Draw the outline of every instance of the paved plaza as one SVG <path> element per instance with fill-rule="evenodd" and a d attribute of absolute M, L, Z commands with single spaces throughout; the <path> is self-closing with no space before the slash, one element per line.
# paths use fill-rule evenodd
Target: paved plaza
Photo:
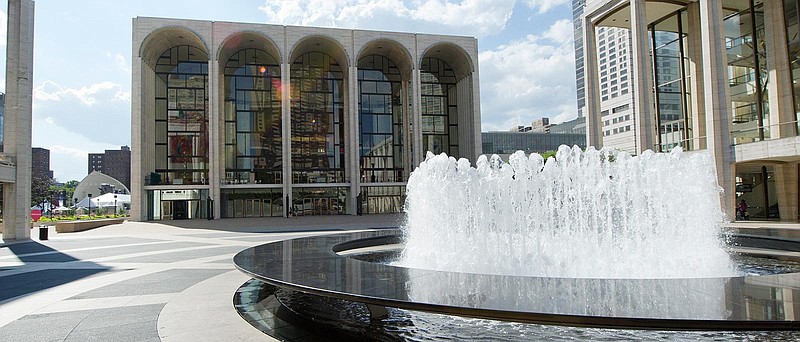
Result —
<path fill-rule="evenodd" d="M 263 243 L 306 235 L 335 233 L 345 230 L 397 227 L 404 217 L 400 215 L 370 215 L 366 216 L 322 216 L 312 217 L 175 221 L 165 222 L 127 222 L 83 232 L 58 234 L 51 227 L 49 240 L 39 242 L 36 228 L 32 234 L 34 240 L 0 243 L 0 341 L 262 341 L 271 339 L 241 319 L 233 306 L 233 293 L 249 278 L 235 268 L 231 259 L 240 250 Z"/>

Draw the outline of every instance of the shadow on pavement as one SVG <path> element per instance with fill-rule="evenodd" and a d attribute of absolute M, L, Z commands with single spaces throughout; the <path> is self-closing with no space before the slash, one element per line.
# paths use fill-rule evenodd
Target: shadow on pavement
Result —
<path fill-rule="evenodd" d="M 111 268 L 91 262 L 82 261 L 36 241 L 26 241 L 8 244 L 0 244 L 0 260 L 8 261 L 9 251 L 26 265 L 0 268 L 0 303 L 13 298 L 26 295 L 68 283 L 100 273 L 107 271 Z"/>

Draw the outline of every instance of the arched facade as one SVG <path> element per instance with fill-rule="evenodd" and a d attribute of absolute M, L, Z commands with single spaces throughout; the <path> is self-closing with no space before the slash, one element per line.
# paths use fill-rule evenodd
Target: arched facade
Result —
<path fill-rule="evenodd" d="M 423 141 L 433 141 L 424 127 L 432 120 L 422 113 L 430 101 L 423 90 L 428 88 L 432 74 L 437 84 L 443 84 L 456 104 L 437 115 L 447 118 L 447 148 L 440 151 L 474 160 L 480 154 L 479 127 L 480 120 L 477 69 L 477 41 L 473 38 L 415 34 L 149 18 L 135 18 L 134 23 L 134 89 L 132 105 L 132 151 L 132 218 L 140 220 L 346 214 L 400 212 L 408 176 L 428 150 Z M 444 73 L 429 68 L 430 61 L 447 66 Z"/>

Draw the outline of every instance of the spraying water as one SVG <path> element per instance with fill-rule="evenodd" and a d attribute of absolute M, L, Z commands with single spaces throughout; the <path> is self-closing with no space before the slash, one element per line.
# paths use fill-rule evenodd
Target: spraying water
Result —
<path fill-rule="evenodd" d="M 480 156 L 474 169 L 467 160 L 429 153 L 426 159 L 412 174 L 408 182 L 406 204 L 407 222 L 403 229 L 407 245 L 398 264 L 419 268 L 475 273 L 551 277 L 590 278 L 684 278 L 736 276 L 736 269 L 719 236 L 720 226 L 724 218 L 719 201 L 720 188 L 716 182 L 713 160 L 709 154 L 700 152 L 685 155 L 679 147 L 668 154 L 648 152 L 634 157 L 622 152 L 589 148 L 585 153 L 576 147 L 560 146 L 556 156 L 545 161 L 536 153 L 527 157 L 520 151 L 510 156 L 508 164 L 496 156 Z"/>

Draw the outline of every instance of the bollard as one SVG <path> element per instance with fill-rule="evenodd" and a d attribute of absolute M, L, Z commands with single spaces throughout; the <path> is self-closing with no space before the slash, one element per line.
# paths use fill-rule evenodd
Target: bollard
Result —
<path fill-rule="evenodd" d="M 39 240 L 48 240 L 48 235 L 49 227 L 45 225 L 40 225 L 39 228 Z"/>

